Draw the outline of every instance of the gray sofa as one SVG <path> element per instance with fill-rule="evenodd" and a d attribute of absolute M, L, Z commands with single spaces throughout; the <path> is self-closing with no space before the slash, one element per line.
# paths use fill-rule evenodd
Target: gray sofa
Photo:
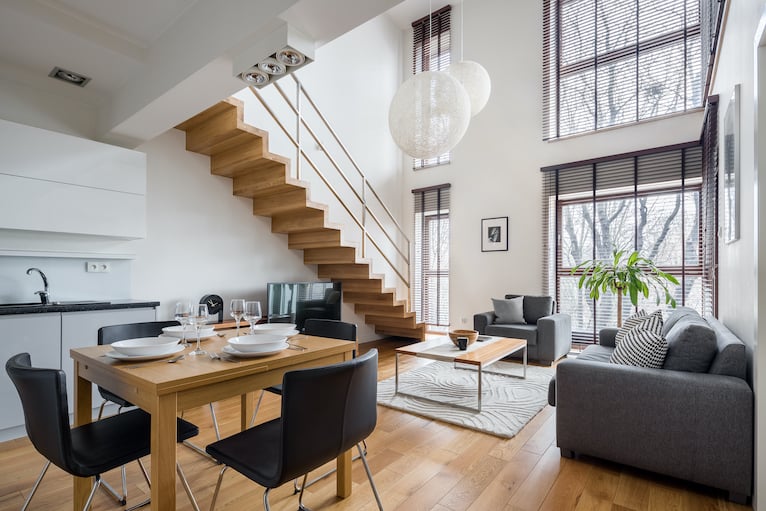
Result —
<path fill-rule="evenodd" d="M 731 501 L 746 503 L 752 494 L 753 474 L 754 397 L 748 377 L 748 351 L 743 343 L 715 318 L 702 318 L 690 309 L 682 308 L 668 315 L 661 334 L 668 340 L 669 349 L 662 370 L 609 363 L 617 328 L 600 331 L 600 344 L 588 347 L 575 359 L 569 359 L 558 364 L 549 388 L 549 403 L 556 407 L 556 440 L 562 456 L 570 458 L 582 454 L 596 457 L 726 490 Z"/>
<path fill-rule="evenodd" d="M 504 298 L 509 299 L 523 296 L 523 314 L 525 323 L 497 324 L 494 310 L 474 315 L 474 329 L 482 335 L 487 335 L 526 339 L 528 347 L 528 357 L 541 363 L 548 365 L 569 353 L 571 346 L 571 319 L 569 315 L 564 313 L 555 313 L 555 302 L 552 297 L 508 294 Z"/>

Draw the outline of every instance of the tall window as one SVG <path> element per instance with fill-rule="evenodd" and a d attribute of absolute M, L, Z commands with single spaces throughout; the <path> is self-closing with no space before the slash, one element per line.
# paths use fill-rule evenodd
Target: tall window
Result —
<path fill-rule="evenodd" d="M 707 52 L 714 51 L 715 36 L 711 45 L 709 32 L 717 27 L 716 18 L 719 0 L 599 0 L 544 0 L 543 113 L 543 136 L 546 140 L 633 122 L 702 107 L 710 56 Z M 702 11 L 707 23 L 701 23 L 701 3 Z"/>
<path fill-rule="evenodd" d="M 417 322 L 424 322 L 430 326 L 447 327 L 449 323 L 449 245 L 450 223 L 449 215 L 450 203 L 450 184 L 445 184 L 427 188 L 413 190 L 414 206 L 414 258 L 413 301 Z"/>
<path fill-rule="evenodd" d="M 446 5 L 440 9 L 412 23 L 413 31 L 413 44 L 412 73 L 416 74 L 425 71 L 439 71 L 444 70 L 451 64 L 451 42 L 450 23 L 451 5 Z M 450 163 L 451 157 L 449 152 L 433 158 L 413 160 L 413 168 L 417 169 Z"/>
<path fill-rule="evenodd" d="M 694 142 L 676 146 L 546 168 L 543 175 L 543 198 L 546 292 L 556 296 L 560 311 L 572 315 L 573 340 L 592 343 L 599 329 L 616 325 L 616 297 L 608 292 L 596 302 L 589 298 L 587 290 L 578 288 L 579 274 L 571 275 L 571 269 L 587 259 L 611 260 L 614 249 L 638 250 L 643 256 L 651 258 L 659 268 L 676 276 L 680 283 L 673 293 L 677 303 L 707 314 L 714 299 L 714 274 L 707 265 L 713 264 L 706 255 L 716 242 L 715 233 L 707 224 L 711 210 L 716 210 L 710 185 L 715 182 L 715 167 L 705 164 L 703 145 Z M 638 307 L 650 310 L 657 308 L 655 295 L 641 300 Z M 624 315 L 631 313 L 632 303 L 624 299 Z"/>

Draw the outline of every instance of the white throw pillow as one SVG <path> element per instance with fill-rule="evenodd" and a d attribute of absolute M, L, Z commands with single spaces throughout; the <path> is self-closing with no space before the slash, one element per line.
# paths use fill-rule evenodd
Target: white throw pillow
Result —
<path fill-rule="evenodd" d="M 510 299 L 492 299 L 494 311 L 496 317 L 495 322 L 497 324 L 525 324 L 523 313 L 523 296 L 522 296 Z"/>
<path fill-rule="evenodd" d="M 639 310 L 636 314 L 632 315 L 626 320 L 615 336 L 615 346 L 617 346 L 632 329 L 640 327 L 642 329 L 651 331 L 661 336 L 663 321 L 662 311 L 658 310 L 648 315 L 643 310 Z"/>
<path fill-rule="evenodd" d="M 658 333 L 638 327 L 630 330 L 615 348 L 610 358 L 611 363 L 651 368 L 662 368 L 668 349 L 668 342 Z"/>

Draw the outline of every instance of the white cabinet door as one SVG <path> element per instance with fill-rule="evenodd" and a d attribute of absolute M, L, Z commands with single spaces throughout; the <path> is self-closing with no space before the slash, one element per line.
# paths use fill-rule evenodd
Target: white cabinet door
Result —
<path fill-rule="evenodd" d="M 24 426 L 24 416 L 19 397 L 4 368 L 4 364 L 11 356 L 24 352 L 30 353 L 33 366 L 47 368 L 60 368 L 60 335 L 61 313 L 42 313 L 40 314 L 30 314 L 8 315 L 0 317 L 0 361 L 3 365 L 3 369 L 0 373 L 0 430 L 17 426 Z"/>
<path fill-rule="evenodd" d="M 151 321 L 156 320 L 156 310 L 152 308 L 135 308 L 131 309 L 118 309 L 91 311 L 69 312 L 62 314 L 61 327 L 61 366 L 67 374 L 67 389 L 70 397 L 69 404 L 69 412 L 73 412 L 73 381 L 74 365 L 69 353 L 72 348 L 97 345 L 98 329 L 104 326 Z M 99 407 L 101 400 L 95 385 L 93 391 L 93 408 Z"/>

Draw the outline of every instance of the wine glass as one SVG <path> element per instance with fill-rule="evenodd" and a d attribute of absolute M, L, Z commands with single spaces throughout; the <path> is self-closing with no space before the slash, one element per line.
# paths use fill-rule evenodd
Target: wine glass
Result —
<path fill-rule="evenodd" d="M 240 323 L 243 317 L 245 309 L 245 299 L 232 299 L 230 305 L 230 315 L 234 318 L 236 325 L 236 336 L 239 337 L 240 335 Z"/>
<path fill-rule="evenodd" d="M 260 320 L 262 316 L 261 311 L 261 305 L 259 301 L 247 301 L 244 305 L 244 318 L 250 325 L 250 333 L 255 333 L 254 329 L 254 325 Z"/>
<path fill-rule="evenodd" d="M 191 315 L 192 310 L 192 306 L 191 302 L 187 301 L 185 302 L 177 302 L 175 306 L 175 310 L 174 317 L 180 324 L 182 328 L 182 340 L 181 342 L 183 346 L 187 346 L 186 335 L 186 328 L 190 323 L 189 319 Z"/>
<path fill-rule="evenodd" d="M 207 352 L 201 349 L 200 342 L 200 333 L 201 327 L 208 321 L 208 309 L 207 304 L 196 304 L 193 308 L 190 317 L 190 321 L 196 330 L 197 340 L 196 349 L 189 354 L 193 356 L 207 354 Z"/>

